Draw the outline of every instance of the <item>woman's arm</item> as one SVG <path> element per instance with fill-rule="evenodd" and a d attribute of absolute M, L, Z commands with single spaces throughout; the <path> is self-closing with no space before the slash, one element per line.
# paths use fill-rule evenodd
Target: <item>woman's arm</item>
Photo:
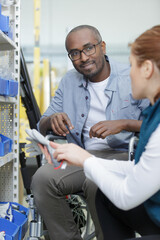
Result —
<path fill-rule="evenodd" d="M 84 163 L 84 168 L 86 176 L 96 183 L 103 193 L 119 208 L 124 210 L 128 210 L 137 206 L 142 203 L 149 198 L 154 194 L 160 189 L 160 176 L 159 172 L 160 166 L 160 153 L 159 149 L 160 129 L 160 125 L 152 135 L 146 147 L 146 151 L 142 155 L 138 164 L 134 165 L 132 169 L 130 168 L 126 168 L 126 176 L 118 174 L 115 172 L 111 171 L 103 166 L 101 162 L 98 162 L 98 159 L 92 158 L 87 159 Z M 119 166 L 120 169 L 121 162 Z"/>

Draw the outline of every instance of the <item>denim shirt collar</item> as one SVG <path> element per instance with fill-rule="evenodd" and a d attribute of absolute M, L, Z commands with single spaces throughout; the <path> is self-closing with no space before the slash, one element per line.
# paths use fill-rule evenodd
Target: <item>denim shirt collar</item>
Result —
<path fill-rule="evenodd" d="M 79 87 L 82 87 L 87 88 L 88 84 L 88 79 L 82 75 L 82 78 L 80 80 Z"/>
<path fill-rule="evenodd" d="M 118 82 L 114 81 L 116 75 L 117 78 L 117 70 L 115 66 L 115 64 L 113 64 L 113 61 L 107 57 L 110 65 L 110 74 L 107 86 L 106 85 L 106 90 L 111 91 L 116 91 L 117 89 L 117 83 Z"/>

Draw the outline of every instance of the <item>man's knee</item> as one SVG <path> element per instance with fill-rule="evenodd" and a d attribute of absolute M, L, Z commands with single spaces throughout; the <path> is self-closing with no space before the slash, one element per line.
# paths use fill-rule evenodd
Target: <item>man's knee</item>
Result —
<path fill-rule="evenodd" d="M 83 191 L 86 198 L 87 201 L 89 198 L 93 199 L 94 198 L 96 194 L 97 188 L 96 184 L 90 180 L 86 178 L 86 180 L 84 182 L 83 187 Z"/>
<path fill-rule="evenodd" d="M 44 194 L 46 190 L 48 185 L 50 184 L 51 180 L 51 178 L 53 178 L 52 174 L 49 174 L 50 170 L 48 164 L 45 165 L 39 168 L 33 176 L 32 178 L 31 187 L 33 193 L 35 192 L 39 192 L 39 194 L 43 193 Z"/>
<path fill-rule="evenodd" d="M 33 193 L 39 194 L 44 194 L 44 193 L 56 196 L 62 197 L 62 196 L 78 192 L 82 190 L 82 186 L 85 179 L 85 176 L 83 171 L 82 168 L 69 166 L 65 169 L 66 170 L 62 169 L 55 170 L 52 165 L 48 164 L 46 164 L 37 170 L 33 177 L 31 186 Z"/>

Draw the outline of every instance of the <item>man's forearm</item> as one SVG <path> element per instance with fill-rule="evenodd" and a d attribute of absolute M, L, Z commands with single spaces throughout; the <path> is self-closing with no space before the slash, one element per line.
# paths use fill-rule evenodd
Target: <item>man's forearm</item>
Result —
<path fill-rule="evenodd" d="M 123 129 L 130 132 L 140 132 L 140 130 L 142 122 L 143 121 L 139 120 L 126 119 L 121 120 L 123 121 L 123 127 L 124 125 Z"/>
<path fill-rule="evenodd" d="M 39 129 L 41 134 L 45 136 L 47 131 L 51 129 L 51 124 L 50 117 L 45 117 L 41 119 L 39 125 Z"/>

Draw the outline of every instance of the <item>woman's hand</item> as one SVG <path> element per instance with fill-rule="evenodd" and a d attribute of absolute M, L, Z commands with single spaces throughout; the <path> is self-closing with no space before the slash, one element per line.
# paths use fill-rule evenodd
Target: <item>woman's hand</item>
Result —
<path fill-rule="evenodd" d="M 58 144 L 54 142 L 50 142 L 50 146 L 54 148 L 55 150 L 54 154 L 53 155 L 54 158 L 58 160 L 57 161 L 63 160 L 67 162 L 68 164 L 83 167 L 84 161 L 88 158 L 92 156 L 92 155 L 85 150 L 80 147 L 76 145 L 71 143 L 69 144 Z M 45 156 L 48 162 L 48 163 L 52 163 L 51 160 L 50 156 L 46 147 L 44 147 L 40 146 L 41 150 Z"/>
<path fill-rule="evenodd" d="M 48 151 L 47 147 L 40 144 L 38 144 L 38 145 L 45 157 L 45 159 L 49 162 L 47 163 L 53 164 L 51 160 L 51 157 Z"/>
<path fill-rule="evenodd" d="M 88 158 L 92 156 L 92 155 L 85 150 L 80 147 L 76 145 L 71 143 L 69 144 L 56 144 L 52 142 L 50 142 L 50 144 L 54 149 L 55 147 L 55 151 L 53 155 L 57 160 L 58 161 L 63 160 L 67 161 L 68 164 L 74 165 L 78 166 L 83 167 L 84 161 Z"/>

